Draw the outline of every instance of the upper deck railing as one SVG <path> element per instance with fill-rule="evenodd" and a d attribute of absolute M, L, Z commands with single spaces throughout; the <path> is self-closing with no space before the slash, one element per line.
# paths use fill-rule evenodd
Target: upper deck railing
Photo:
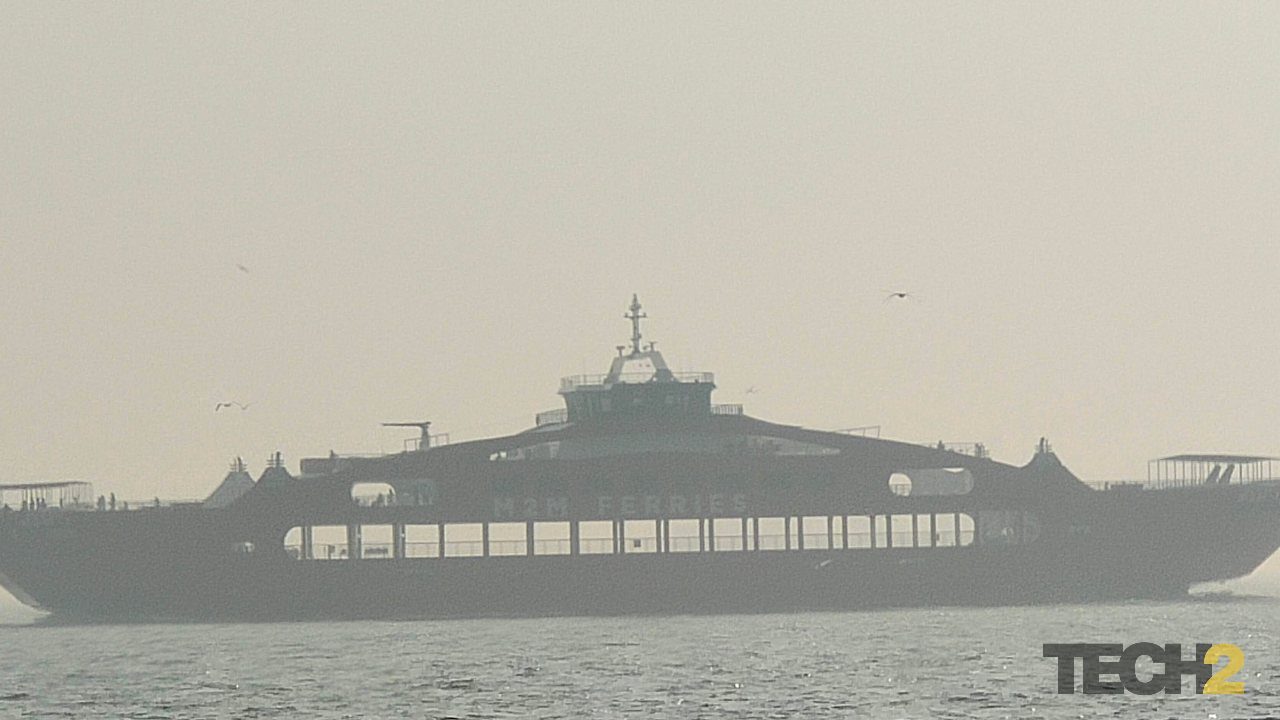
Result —
<path fill-rule="evenodd" d="M 568 392 L 582 387 L 601 386 L 612 377 L 607 374 L 590 374 L 565 377 L 561 379 L 560 392 Z M 714 374 L 709 372 L 679 372 L 671 374 L 674 382 L 689 383 L 714 383 Z M 642 373 L 624 373 L 612 378 L 613 383 L 630 384 L 643 384 L 654 381 L 654 374 L 647 372 Z"/>
<path fill-rule="evenodd" d="M 989 459 L 990 455 L 989 451 L 985 444 L 981 442 L 953 442 L 939 441 L 937 442 L 923 442 L 918 444 L 923 446 L 932 448 L 970 456 L 982 459 Z"/>
<path fill-rule="evenodd" d="M 58 505 L 40 505 L 31 503 L 16 506 L 6 503 L 0 506 L 0 514 L 15 514 L 21 516 L 76 511 L 127 512 L 160 510 L 165 509 L 198 507 L 202 505 L 202 500 L 189 499 L 185 500 L 156 498 L 145 500 L 125 500 L 103 496 L 95 502 L 83 501 Z"/>
<path fill-rule="evenodd" d="M 862 437 L 870 437 L 879 438 L 881 433 L 881 425 L 869 425 L 854 427 L 837 429 L 833 431 L 837 433 L 859 436 Z"/>
<path fill-rule="evenodd" d="M 448 433 L 437 433 L 430 435 L 428 440 L 430 448 L 440 447 L 450 444 L 450 437 Z M 424 449 L 421 436 L 418 438 L 408 438 L 403 441 L 404 452 L 411 452 Z"/>
<path fill-rule="evenodd" d="M 535 415 L 535 425 L 540 427 L 545 425 L 558 424 L 564 423 L 568 421 L 568 411 L 563 408 L 540 412 Z"/>
<path fill-rule="evenodd" d="M 567 409 L 562 408 L 540 412 L 535 415 L 535 423 L 537 427 L 566 423 L 569 418 Z M 711 415 L 730 416 L 744 415 L 743 404 L 711 404 L 710 409 Z"/>
<path fill-rule="evenodd" d="M 1226 483 L 1207 483 L 1203 481 L 1186 480 L 1128 479 L 1108 481 L 1090 481 L 1085 483 L 1097 490 L 1153 490 L 1210 486 L 1239 485 L 1261 483 L 1280 483 L 1280 477 L 1259 477 L 1257 478 L 1235 478 Z"/>

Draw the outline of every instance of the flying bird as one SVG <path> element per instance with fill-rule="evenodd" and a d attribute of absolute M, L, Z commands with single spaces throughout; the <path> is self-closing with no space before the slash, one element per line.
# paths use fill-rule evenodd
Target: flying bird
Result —
<path fill-rule="evenodd" d="M 744 392 L 745 395 L 754 394 L 758 392 L 755 386 L 752 386 L 747 388 Z"/>
<path fill-rule="evenodd" d="M 246 274 L 250 274 L 250 271 L 245 265 L 237 263 L 236 266 L 238 270 Z"/>
<path fill-rule="evenodd" d="M 218 402 L 215 406 L 215 412 L 219 411 L 223 408 L 237 407 L 241 410 L 244 411 L 248 409 L 252 403 L 243 404 L 233 401 L 228 402 Z"/>
<path fill-rule="evenodd" d="M 905 291 L 884 291 L 885 295 L 884 301 L 887 302 L 891 300 L 898 299 L 904 300 L 916 297 L 913 293 Z"/>

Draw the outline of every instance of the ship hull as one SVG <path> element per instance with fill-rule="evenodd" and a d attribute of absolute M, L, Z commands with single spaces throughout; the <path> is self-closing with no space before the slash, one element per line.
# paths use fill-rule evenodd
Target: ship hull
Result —
<path fill-rule="evenodd" d="M 0 555 L 3 584 L 25 601 L 67 620 L 144 621 L 249 621 L 774 612 L 932 606 L 1070 603 L 1136 598 L 1168 598 L 1184 594 L 1194 582 L 1246 575 L 1280 546 L 1280 533 L 1257 529 L 1226 542 L 1198 536 L 1169 551 L 1168 542 L 1135 537 L 1121 547 L 1091 539 L 1005 547 L 899 548 L 514 557 L 488 557 L 298 561 L 283 555 L 240 554 L 203 557 L 193 554 L 113 553 L 66 558 L 60 570 L 51 556 L 10 551 Z"/>
<path fill-rule="evenodd" d="M 963 548 L 948 551 L 949 557 L 921 557 L 917 551 L 888 552 L 876 558 L 852 557 L 854 550 L 742 553 L 728 552 L 683 556 L 508 558 L 456 558 L 440 560 L 366 560 L 339 563 L 247 562 L 241 567 L 168 572 L 158 577 L 153 570 L 119 567 L 115 577 L 92 588 L 72 579 L 47 577 L 43 582 L 16 581 L 25 596 L 66 619 L 271 621 L 276 620 L 777 612 L 947 605 L 998 605 L 1173 597 L 1186 591 L 1187 583 L 1165 578 L 1135 581 L 1112 568 L 1097 567 L 1070 574 L 1047 572 L 1037 559 Z"/>
<path fill-rule="evenodd" d="M 302 515 L 293 503 L 253 505 L 251 510 L 157 509 L 123 512 L 13 512 L 0 517 L 0 583 L 23 601 L 67 619 L 146 621 L 256 621 L 333 619 L 772 612 L 897 607 L 1083 602 L 1136 598 L 1167 598 L 1186 593 L 1191 584 L 1246 576 L 1280 548 L 1280 484 L 1256 484 L 1152 491 L 1087 491 L 1021 508 L 1040 523 L 1036 537 L 1011 543 L 991 533 L 982 509 L 970 507 L 979 525 L 971 544 L 951 547 L 865 547 L 833 549 L 735 550 L 688 552 L 332 560 L 295 559 L 282 544 L 288 530 L 332 515 Z M 351 523 L 411 523 L 432 508 L 349 508 Z"/>

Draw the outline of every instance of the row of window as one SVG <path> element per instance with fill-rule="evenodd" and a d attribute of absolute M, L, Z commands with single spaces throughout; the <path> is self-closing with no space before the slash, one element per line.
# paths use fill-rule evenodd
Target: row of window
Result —
<path fill-rule="evenodd" d="M 579 521 L 576 539 L 569 521 L 474 523 L 455 523 L 403 526 L 403 536 L 397 539 L 392 525 L 322 526 L 292 529 L 285 538 L 285 547 L 293 557 L 317 560 L 452 557 L 562 555 L 578 554 L 621 554 L 671 552 L 768 551 L 807 549 L 928 548 L 966 546 L 976 541 L 986 544 L 1015 544 L 1033 541 L 1040 531 L 1034 516 L 1022 513 L 983 511 L 978 514 L 978 524 L 968 513 L 692 519 L 596 521 Z"/>

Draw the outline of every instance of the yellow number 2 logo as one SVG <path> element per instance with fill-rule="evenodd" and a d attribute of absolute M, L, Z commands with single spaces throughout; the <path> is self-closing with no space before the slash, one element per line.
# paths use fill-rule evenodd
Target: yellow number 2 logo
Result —
<path fill-rule="evenodd" d="M 1233 644 L 1220 643 L 1212 646 L 1205 654 L 1203 662 L 1212 667 L 1216 665 L 1218 660 L 1224 657 L 1228 659 L 1227 665 L 1213 674 L 1203 687 L 1203 694 L 1244 694 L 1244 681 L 1227 681 L 1243 668 L 1245 659 L 1243 651 L 1237 646 Z"/>

